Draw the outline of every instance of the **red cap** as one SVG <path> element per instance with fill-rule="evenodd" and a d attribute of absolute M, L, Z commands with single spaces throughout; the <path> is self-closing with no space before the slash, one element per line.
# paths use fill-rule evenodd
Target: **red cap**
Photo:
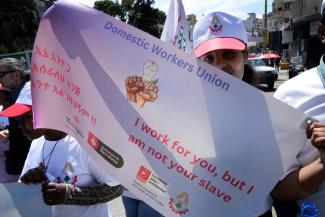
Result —
<path fill-rule="evenodd" d="M 0 111 L 0 116 L 12 117 L 16 117 L 21 115 L 31 110 L 32 108 L 32 100 L 31 93 L 30 82 L 27 82 L 24 86 L 20 92 L 15 104 L 12 105 L 1 112 Z"/>
<path fill-rule="evenodd" d="M 32 108 L 32 106 L 30 105 L 20 104 L 16 103 L 4 110 L 5 111 L 0 112 L 0 116 L 12 117 L 16 117 L 22 115 L 27 112 L 31 110 Z"/>

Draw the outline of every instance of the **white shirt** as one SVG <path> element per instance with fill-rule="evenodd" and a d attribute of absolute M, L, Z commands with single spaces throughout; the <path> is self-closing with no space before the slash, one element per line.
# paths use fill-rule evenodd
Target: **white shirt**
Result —
<path fill-rule="evenodd" d="M 113 179 L 100 169 L 81 147 L 79 143 L 72 137 L 69 135 L 62 139 L 57 141 L 48 141 L 43 137 L 33 140 L 22 172 L 22 176 L 30 169 L 37 167 L 43 162 L 44 166 L 48 166 L 46 173 L 50 181 L 58 183 L 71 183 L 79 187 L 86 186 L 90 186 L 99 183 L 105 183 L 111 186 L 115 186 L 119 184 L 113 180 Z M 107 203 L 102 203 L 100 204 L 86 206 L 64 205 L 58 205 L 52 206 L 52 217 L 89 217 L 93 216 L 100 217 L 105 217 L 109 216 Z"/>
<path fill-rule="evenodd" d="M 274 97 L 282 101 L 316 119 L 322 122 L 325 122 L 325 91 L 324 84 L 322 81 L 322 76 L 317 70 L 321 70 L 325 72 L 325 68 L 324 63 L 320 63 L 320 67 L 311 69 L 293 78 L 281 85 L 275 93 Z M 296 162 L 292 164 L 290 168 L 286 173 L 287 174 L 312 162 L 319 157 L 319 153 L 317 149 L 312 146 L 312 145 L 309 139 L 302 148 L 298 154 L 296 158 Z M 325 216 L 325 182 L 319 187 L 318 191 L 298 202 L 300 203 L 307 201 L 315 203 L 319 212 L 319 216 Z"/>

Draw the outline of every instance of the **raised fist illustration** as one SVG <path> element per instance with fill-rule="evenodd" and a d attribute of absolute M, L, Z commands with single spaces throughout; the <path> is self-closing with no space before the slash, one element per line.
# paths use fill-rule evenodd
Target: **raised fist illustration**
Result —
<path fill-rule="evenodd" d="M 146 101 L 153 102 L 157 99 L 158 95 L 158 86 L 156 84 L 152 83 L 146 83 L 144 89 L 137 94 L 137 103 L 142 109 Z"/>
<path fill-rule="evenodd" d="M 141 76 L 129 76 L 125 81 L 126 89 L 127 93 L 127 97 L 128 101 L 131 101 L 137 103 L 137 93 L 138 93 L 144 89 L 144 85 L 145 86 Z"/>

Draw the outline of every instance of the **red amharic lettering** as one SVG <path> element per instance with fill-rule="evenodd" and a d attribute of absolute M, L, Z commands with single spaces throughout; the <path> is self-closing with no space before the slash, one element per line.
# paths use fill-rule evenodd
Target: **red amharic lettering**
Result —
<path fill-rule="evenodd" d="M 31 68 L 32 72 L 38 73 L 40 74 L 47 75 L 63 83 L 64 81 L 65 83 L 65 78 L 64 74 L 56 70 L 56 72 L 52 67 L 48 67 L 44 64 L 43 64 L 40 66 L 39 66 L 34 62 L 32 62 L 32 66 Z"/>
<path fill-rule="evenodd" d="M 64 97 L 64 90 L 63 89 L 58 87 L 54 84 L 53 87 L 52 92 L 56 94 L 57 95 Z"/>
<path fill-rule="evenodd" d="M 34 53 L 35 55 L 47 58 L 48 57 L 48 53 L 49 53 L 47 49 L 45 48 L 42 49 L 40 48 L 36 45 L 34 51 Z"/>
<path fill-rule="evenodd" d="M 89 117 L 89 113 L 86 109 L 81 106 L 81 104 L 72 97 L 66 92 L 65 91 L 66 96 L 66 100 L 83 116 Z"/>
<path fill-rule="evenodd" d="M 65 92 L 63 88 L 62 88 L 57 85 L 53 84 L 49 84 L 47 81 L 35 80 L 32 79 L 31 82 L 31 87 L 35 89 L 39 89 L 47 91 L 48 90 L 52 92 L 54 94 L 61 97 L 65 98 L 70 105 L 79 113 L 84 117 L 90 118 L 90 113 L 76 100 L 66 92 Z M 91 124 L 95 126 L 96 122 L 96 117 L 93 115 L 92 114 L 90 120 Z"/>
<path fill-rule="evenodd" d="M 64 71 L 70 72 L 70 64 L 63 59 L 62 57 L 57 54 L 56 54 L 53 52 L 51 52 L 51 61 L 57 64 L 63 68 L 64 69 L 66 70 Z"/>
<path fill-rule="evenodd" d="M 67 82 L 68 86 L 69 89 L 77 95 L 79 96 L 80 94 L 80 87 L 77 85 L 68 80 Z"/>
<path fill-rule="evenodd" d="M 47 90 L 52 86 L 47 82 L 43 82 L 39 80 L 31 80 L 31 87 L 36 89 L 40 89 Z"/>
<path fill-rule="evenodd" d="M 69 72 L 71 71 L 71 67 L 69 63 L 62 57 L 56 53 L 52 51 L 53 52 L 49 52 L 48 49 L 44 48 L 43 49 L 41 48 L 37 45 L 36 44 L 33 52 L 35 56 L 36 55 L 42 57 L 47 58 L 52 62 L 58 65 L 62 68 L 67 72 Z M 51 57 L 48 56 L 50 55 Z"/>

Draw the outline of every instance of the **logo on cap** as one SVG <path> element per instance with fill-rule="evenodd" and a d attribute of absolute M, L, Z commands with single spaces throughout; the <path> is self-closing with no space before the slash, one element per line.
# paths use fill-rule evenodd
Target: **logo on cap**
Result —
<path fill-rule="evenodd" d="M 210 32 L 215 33 L 220 33 L 222 30 L 223 26 L 220 21 L 218 17 L 216 16 L 214 16 L 211 22 L 211 25 L 209 26 Z"/>

